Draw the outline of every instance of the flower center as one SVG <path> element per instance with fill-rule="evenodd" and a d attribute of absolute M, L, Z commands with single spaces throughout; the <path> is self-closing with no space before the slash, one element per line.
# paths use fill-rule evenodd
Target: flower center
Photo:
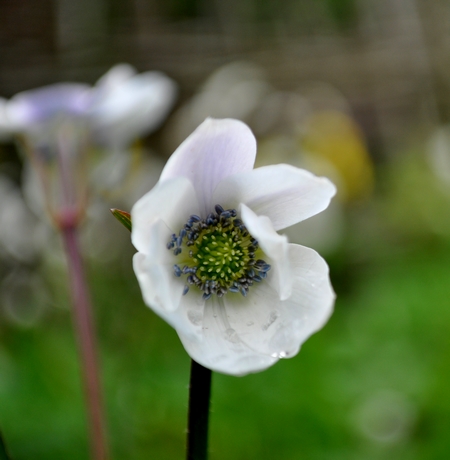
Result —
<path fill-rule="evenodd" d="M 211 213 L 204 219 L 192 214 L 178 234 L 173 234 L 166 247 L 179 257 L 180 263 L 174 265 L 174 275 L 178 277 L 186 274 L 186 283 L 183 294 L 187 293 L 191 284 L 203 291 L 203 299 L 207 300 L 214 294 L 221 297 L 228 292 L 240 292 L 243 296 L 247 295 L 249 288 L 255 282 L 261 282 L 266 276 L 271 267 L 263 259 L 258 257 L 263 255 L 257 240 L 251 236 L 242 221 L 238 217 L 235 209 L 224 210 L 221 205 L 215 205 L 215 212 Z"/>

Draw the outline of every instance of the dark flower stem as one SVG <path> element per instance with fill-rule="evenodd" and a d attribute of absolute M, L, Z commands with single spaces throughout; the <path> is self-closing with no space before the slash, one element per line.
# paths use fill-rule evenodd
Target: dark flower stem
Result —
<path fill-rule="evenodd" d="M 8 454 L 4 440 L 0 431 L 0 460 L 10 460 L 10 456 Z"/>
<path fill-rule="evenodd" d="M 77 235 L 76 223 L 70 224 L 67 220 L 60 228 L 64 242 L 67 255 L 73 305 L 73 317 L 75 332 L 77 337 L 82 371 L 82 375 L 87 405 L 92 459 L 99 460 L 106 460 L 107 456 L 100 384 L 97 361 L 93 324 L 91 313 L 91 305 L 88 288 L 86 283 Z"/>
<path fill-rule="evenodd" d="M 206 460 L 208 457 L 208 426 L 212 372 L 192 359 L 191 364 L 191 371 L 189 393 L 189 403 L 187 441 L 187 460 Z"/>

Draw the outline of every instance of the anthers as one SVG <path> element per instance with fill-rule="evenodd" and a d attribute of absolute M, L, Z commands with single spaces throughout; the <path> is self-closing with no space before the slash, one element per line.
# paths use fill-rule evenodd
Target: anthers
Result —
<path fill-rule="evenodd" d="M 243 223 L 238 217 L 235 209 L 225 209 L 217 204 L 214 211 L 204 219 L 196 215 L 191 215 L 178 234 L 172 234 L 171 238 L 167 245 L 167 249 L 171 250 L 180 259 L 180 263 L 173 265 L 174 276 L 180 277 L 186 274 L 186 284 L 182 295 L 186 295 L 192 285 L 203 291 L 203 299 L 207 300 L 214 295 L 221 297 L 230 292 L 240 292 L 243 296 L 247 295 L 250 286 L 261 281 L 266 278 L 271 266 L 262 259 L 263 254 L 256 239 L 252 237 Z"/>

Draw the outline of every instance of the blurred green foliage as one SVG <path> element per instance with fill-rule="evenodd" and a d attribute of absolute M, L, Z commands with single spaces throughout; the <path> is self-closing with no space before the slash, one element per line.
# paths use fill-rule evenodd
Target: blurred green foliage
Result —
<path fill-rule="evenodd" d="M 335 313 L 324 329 L 307 341 L 297 358 L 282 361 L 265 372 L 240 378 L 214 374 L 210 442 L 212 459 L 346 459 L 443 459 L 449 447 L 450 415 L 448 381 L 450 374 L 450 311 L 448 307 L 450 268 L 450 245 L 445 239 L 426 241 L 397 239 L 391 228 L 375 229 L 373 234 L 361 231 L 368 220 L 355 218 L 351 226 L 347 254 L 330 258 L 332 278 L 338 295 Z M 144 306 L 130 264 L 132 251 L 131 244 L 121 263 L 107 268 L 90 265 L 100 345 L 112 458 L 133 460 L 153 458 L 172 460 L 184 456 L 189 360 L 173 330 Z M 69 309 L 55 307 L 36 328 L 22 329 L 2 323 L 0 357 L 0 424 L 13 459 L 77 460 L 88 457 L 85 421 L 76 350 Z M 119 225 L 112 217 L 111 225 Z"/>

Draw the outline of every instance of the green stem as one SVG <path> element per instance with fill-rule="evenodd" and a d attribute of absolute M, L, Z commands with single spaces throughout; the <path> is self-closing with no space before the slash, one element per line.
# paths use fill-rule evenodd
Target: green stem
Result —
<path fill-rule="evenodd" d="M 189 392 L 188 432 L 187 433 L 187 460 L 207 460 L 208 456 L 208 426 L 212 371 L 192 360 L 191 365 L 191 372 Z"/>

